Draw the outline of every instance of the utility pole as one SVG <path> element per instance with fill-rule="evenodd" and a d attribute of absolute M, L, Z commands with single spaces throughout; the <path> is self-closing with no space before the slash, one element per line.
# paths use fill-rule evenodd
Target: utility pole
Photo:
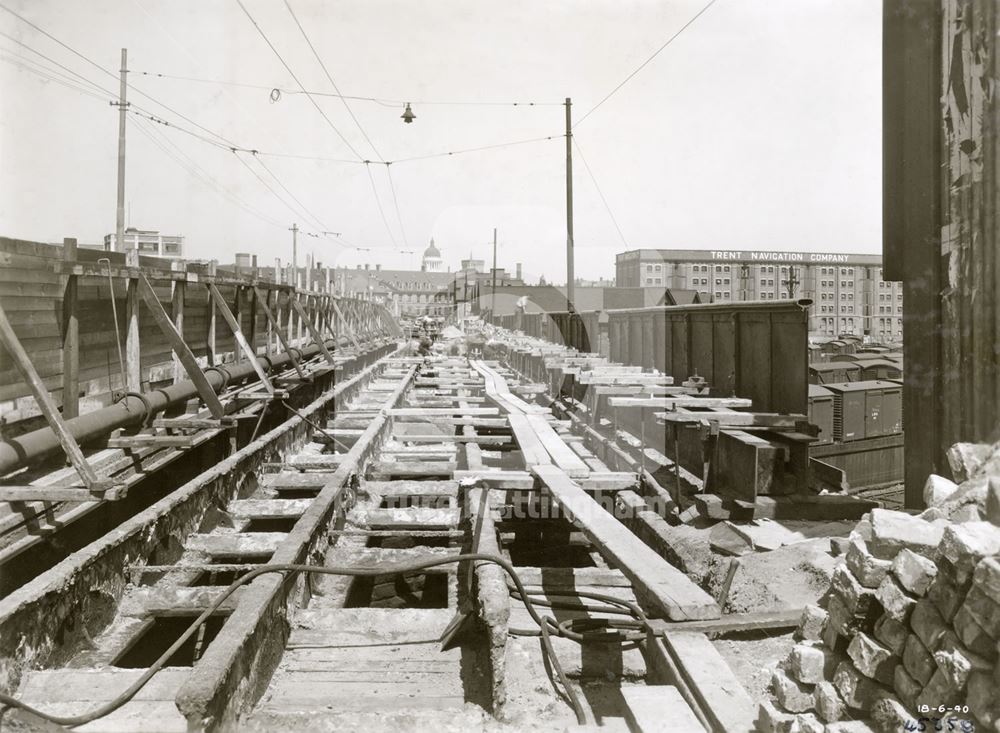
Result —
<path fill-rule="evenodd" d="M 127 85 L 126 79 L 127 69 L 127 49 L 123 48 L 121 52 L 120 87 L 120 96 L 117 105 L 119 109 L 119 129 L 118 152 L 116 227 L 116 240 L 115 245 L 119 251 L 125 251 L 124 237 L 125 223 L 125 144 L 127 103 L 126 99 Z"/>
<path fill-rule="evenodd" d="M 289 283 L 297 288 L 298 285 L 297 256 L 297 234 L 298 230 L 297 223 L 294 223 L 290 230 L 293 236 L 292 247 L 292 283 Z"/>
<path fill-rule="evenodd" d="M 572 145 L 571 98 L 567 97 L 565 101 L 566 171 L 566 201 L 567 231 L 567 300 L 569 313 L 574 311 L 574 247 L 572 169 Z"/>
<path fill-rule="evenodd" d="M 787 297 L 792 300 L 795 296 L 795 289 L 799 282 L 799 281 L 795 267 L 789 266 L 789 272 L 788 279 L 781 281 L 787 288 Z"/>
<path fill-rule="evenodd" d="M 497 260 L 496 256 L 497 242 L 497 229 L 494 227 L 493 234 L 493 256 L 492 279 L 491 304 L 491 317 L 495 323 L 496 318 L 495 307 L 496 302 L 495 299 L 497 268 Z"/>

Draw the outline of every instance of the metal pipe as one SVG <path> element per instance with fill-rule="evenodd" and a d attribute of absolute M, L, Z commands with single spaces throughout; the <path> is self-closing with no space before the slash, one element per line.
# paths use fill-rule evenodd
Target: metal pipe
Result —
<path fill-rule="evenodd" d="M 112 405 L 66 421 L 67 428 L 80 445 L 104 437 L 113 430 L 143 422 L 147 416 L 146 401 L 154 413 L 197 397 L 198 393 L 192 381 L 187 380 L 146 393 L 144 399 L 131 395 Z M 45 427 L 0 443 L 0 476 L 62 450 L 60 444 L 51 428 Z M 218 394 L 228 382 L 237 382 L 256 374 L 253 366 L 248 360 L 237 364 L 227 365 L 228 380 L 217 370 L 206 370 L 206 376 L 213 390 Z M 288 353 L 282 352 L 271 357 L 272 368 L 277 369 L 291 363 Z M 306 360 L 321 352 L 315 344 L 298 350 Z M 327 340 L 327 344 L 337 345 L 334 340 Z"/>

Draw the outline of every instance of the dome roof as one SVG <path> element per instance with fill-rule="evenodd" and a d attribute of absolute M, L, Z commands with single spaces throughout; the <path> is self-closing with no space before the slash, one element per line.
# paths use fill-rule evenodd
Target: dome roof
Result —
<path fill-rule="evenodd" d="M 441 253 L 436 247 L 432 238 L 428 247 L 424 252 L 422 257 L 426 258 L 441 258 Z"/>

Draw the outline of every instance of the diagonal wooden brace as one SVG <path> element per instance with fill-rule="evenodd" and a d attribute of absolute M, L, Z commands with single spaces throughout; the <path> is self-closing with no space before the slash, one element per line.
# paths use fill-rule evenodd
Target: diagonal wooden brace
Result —
<path fill-rule="evenodd" d="M 269 307 L 266 295 L 261 291 L 259 287 L 254 286 L 254 291 L 257 297 L 257 302 L 261 307 L 268 322 L 272 329 L 276 334 L 284 350 L 288 354 L 293 366 L 300 378 L 305 379 L 307 378 L 305 373 L 301 367 L 293 349 L 287 341 L 280 325 L 271 311 Z"/>
<path fill-rule="evenodd" d="M 62 448 L 87 488 L 93 491 L 100 491 L 109 488 L 114 483 L 106 479 L 99 479 L 94 469 L 87 461 L 31 361 L 13 329 L 2 306 L 0 306 L 0 342 L 14 361 L 15 365 L 29 387 L 45 419 L 57 437 Z"/>
<path fill-rule="evenodd" d="M 214 283 L 208 283 L 208 287 L 214 302 L 232 332 L 237 343 L 248 358 L 258 377 L 268 393 L 273 395 L 275 391 L 273 386 L 260 364 L 256 354 L 246 339 L 237 320 Z"/>
<path fill-rule="evenodd" d="M 339 319 L 341 324 L 343 324 L 354 347 L 360 353 L 361 350 L 353 329 L 350 324 L 344 316 L 335 299 L 332 305 Z"/>
<path fill-rule="evenodd" d="M 308 330 L 313 340 L 330 365 L 335 365 L 335 361 L 333 356 L 327 348 L 321 334 L 318 333 L 310 318 L 306 313 L 301 303 L 297 298 L 293 297 L 291 301 L 293 306 Z"/>
<path fill-rule="evenodd" d="M 145 275 L 140 272 L 139 281 L 139 289 L 147 307 L 172 348 L 211 414 L 216 420 L 225 417 L 225 410 L 215 391 L 199 365 L 192 351 L 174 325 Z"/>

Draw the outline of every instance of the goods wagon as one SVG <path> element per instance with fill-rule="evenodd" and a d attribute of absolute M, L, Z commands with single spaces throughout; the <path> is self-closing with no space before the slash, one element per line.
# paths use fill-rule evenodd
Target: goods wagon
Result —
<path fill-rule="evenodd" d="M 866 380 L 836 384 L 823 384 L 833 395 L 833 437 L 836 442 L 847 442 L 896 434 L 902 432 L 902 385 L 897 382 L 882 380 Z"/>
<path fill-rule="evenodd" d="M 817 426 L 820 431 L 815 445 L 829 444 L 833 442 L 833 410 L 834 396 L 833 392 L 826 388 L 818 385 L 810 384 L 808 388 L 808 416 L 809 422 Z"/>
<path fill-rule="evenodd" d="M 851 361 L 828 361 L 830 362 L 810 363 L 809 368 L 809 380 L 811 384 L 825 385 L 832 383 L 852 382 L 860 380 L 860 369 L 856 363 Z"/>

